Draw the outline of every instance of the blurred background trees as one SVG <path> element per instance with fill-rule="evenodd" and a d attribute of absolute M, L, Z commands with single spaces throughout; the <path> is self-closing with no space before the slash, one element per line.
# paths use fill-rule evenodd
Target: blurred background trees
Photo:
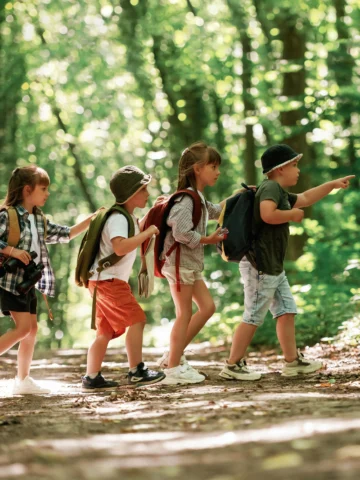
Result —
<path fill-rule="evenodd" d="M 291 227 L 292 238 L 286 267 L 301 314 L 297 318 L 300 344 L 310 343 L 335 334 L 344 321 L 354 317 L 360 291 L 359 252 L 360 96 L 360 12 L 357 0 L 243 0 L 214 0 L 210 2 L 194 0 L 27 0 L 0 3 L 0 143 L 1 165 L 0 198 L 4 198 L 10 173 L 17 166 L 35 163 L 48 171 L 52 181 L 50 198 L 44 210 L 57 222 L 71 225 L 101 205 L 111 205 L 112 199 L 107 187 L 112 172 L 126 164 L 134 164 L 153 174 L 152 197 L 175 190 L 178 157 L 192 141 L 203 140 L 219 149 L 223 159 L 221 177 L 216 187 L 206 192 L 209 199 L 215 202 L 227 196 L 244 181 L 258 185 L 262 179 L 260 156 L 266 147 L 275 143 L 286 143 L 305 155 L 301 161 L 301 178 L 296 192 L 343 175 L 356 174 L 357 178 L 349 190 L 331 195 L 307 211 L 304 223 Z M 79 243 L 78 239 L 68 245 L 57 245 L 50 248 L 52 263 L 57 275 L 57 297 L 51 302 L 55 315 L 54 325 L 48 322 L 45 306 L 40 307 L 40 340 L 43 347 L 82 345 L 88 343 L 90 302 L 87 292 L 75 287 L 73 273 Z M 243 295 L 236 264 L 225 264 L 211 247 L 207 247 L 205 274 L 219 310 L 199 336 L 200 340 L 227 341 L 243 312 Z M 175 314 L 166 282 L 158 280 L 153 298 L 142 302 L 150 324 L 165 327 Z M 275 343 L 274 325 L 270 318 L 256 336 L 257 343 Z M 160 340 L 160 328 L 153 328 L 146 338 L 150 344 Z M 1 332 L 12 324 L 3 318 L 0 324 Z M 136 268 L 131 283 L 136 286 Z"/>

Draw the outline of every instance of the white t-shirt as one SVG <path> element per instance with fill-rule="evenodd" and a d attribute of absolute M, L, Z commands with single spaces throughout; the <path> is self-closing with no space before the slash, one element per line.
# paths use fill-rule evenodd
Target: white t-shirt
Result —
<path fill-rule="evenodd" d="M 100 248 L 95 260 L 94 264 L 91 269 L 94 273 L 89 280 L 98 280 L 98 275 L 96 269 L 98 265 L 98 261 L 114 253 L 111 241 L 113 238 L 118 237 L 128 238 L 128 222 L 125 216 L 120 213 L 114 212 L 107 220 L 103 229 L 100 242 Z M 128 282 L 137 253 L 137 248 L 124 256 L 122 259 L 112 266 L 103 270 L 100 275 L 99 280 L 105 280 L 114 278 Z M 135 229 L 134 236 L 140 233 L 138 225 L 137 218 L 133 215 L 131 215 L 134 221 Z"/>
<path fill-rule="evenodd" d="M 31 244 L 31 252 L 34 252 L 33 251 L 37 253 L 37 257 L 33 261 L 37 264 L 40 262 L 41 258 L 41 254 L 39 238 L 38 233 L 35 222 L 35 218 L 34 214 L 29 214 L 28 218 L 30 222 L 31 234 L 32 239 Z"/>

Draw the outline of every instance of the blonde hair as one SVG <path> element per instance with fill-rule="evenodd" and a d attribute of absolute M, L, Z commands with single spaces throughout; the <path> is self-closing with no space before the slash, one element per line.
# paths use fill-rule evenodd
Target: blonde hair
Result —
<path fill-rule="evenodd" d="M 49 186 L 50 182 L 49 176 L 45 170 L 35 165 L 31 165 L 26 167 L 16 168 L 12 173 L 12 175 L 9 181 L 7 194 L 2 206 L 14 206 L 20 203 L 23 199 L 23 188 L 26 186 L 30 186 L 33 191 L 37 185 Z"/>
<path fill-rule="evenodd" d="M 178 179 L 177 191 L 191 187 L 196 191 L 197 190 L 194 169 L 194 164 L 203 165 L 212 164 L 221 165 L 221 157 L 215 148 L 209 146 L 203 142 L 196 142 L 184 150 L 179 160 Z"/>

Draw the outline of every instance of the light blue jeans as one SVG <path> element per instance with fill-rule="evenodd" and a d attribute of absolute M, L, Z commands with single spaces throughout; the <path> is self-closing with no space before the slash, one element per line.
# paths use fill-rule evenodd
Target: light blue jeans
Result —
<path fill-rule="evenodd" d="M 250 263 L 247 259 L 243 259 L 239 264 L 241 278 L 244 285 L 244 297 L 245 309 L 243 317 L 243 322 L 257 326 L 261 326 L 269 309 L 274 319 L 286 314 L 297 314 L 296 304 L 292 295 L 288 281 L 284 271 L 278 276 L 269 275 L 264 273 L 260 274 Z"/>

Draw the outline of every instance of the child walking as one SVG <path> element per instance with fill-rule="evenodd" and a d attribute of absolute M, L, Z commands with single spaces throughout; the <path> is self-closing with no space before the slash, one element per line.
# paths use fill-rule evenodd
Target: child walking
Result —
<path fill-rule="evenodd" d="M 11 316 L 16 327 L 0 337 L 0 354 L 4 353 L 19 341 L 17 375 L 14 383 L 13 394 L 45 394 L 51 391 L 40 386 L 29 376 L 37 332 L 37 300 L 35 292 L 35 287 L 44 294 L 54 296 L 55 281 L 48 254 L 46 243 L 66 243 L 86 229 L 91 220 L 91 216 L 71 228 L 64 226 L 57 225 L 44 218 L 40 207 L 44 206 L 50 194 L 49 190 L 50 180 L 46 171 L 34 165 L 15 169 L 10 179 L 6 198 L 0 212 L 0 254 L 3 258 L 4 262 L 0 284 L 0 309 L 3 315 Z M 18 243 L 15 247 L 8 244 L 10 232 L 10 223 L 9 216 L 11 207 L 16 210 L 15 218 L 20 230 Z M 8 263 L 15 263 L 12 259 L 19 261 L 15 268 L 8 272 Z M 35 283 L 28 289 L 32 277 L 27 273 L 31 269 L 34 273 Z M 11 224 L 11 231 L 16 226 Z"/>
<path fill-rule="evenodd" d="M 90 272 L 96 272 L 89 278 L 89 290 L 92 296 L 97 285 L 96 302 L 96 338 L 88 350 L 86 375 L 82 377 L 82 384 L 83 390 L 103 389 L 116 387 L 119 383 L 107 380 L 101 375 L 101 366 L 110 340 L 121 336 L 127 329 L 126 340 L 126 348 L 129 364 L 128 383 L 137 386 L 153 384 L 163 379 L 165 373 L 150 370 L 143 364 L 142 357 L 143 331 L 146 320 L 145 314 L 133 295 L 128 282 L 136 256 L 136 250 L 145 240 L 159 233 L 157 227 L 153 225 L 144 231 L 133 213 L 136 208 L 145 208 L 149 195 L 147 186 L 151 179 L 151 175 L 147 175 L 135 166 L 125 166 L 114 173 L 110 181 L 110 188 L 118 204 L 124 207 L 134 223 L 134 236 L 128 237 L 129 230 L 128 221 L 125 215 L 119 212 L 113 212 L 106 221 L 101 235 L 100 248 Z M 96 271 L 100 260 L 114 253 L 119 256 L 123 256 L 118 262 L 102 271 L 100 280 Z"/>
<path fill-rule="evenodd" d="M 215 185 L 220 173 L 221 158 L 218 152 L 204 143 L 198 142 L 185 149 L 180 158 L 178 177 L 178 190 L 189 189 L 197 192 L 201 200 L 201 217 L 198 224 L 194 229 L 193 220 L 193 199 L 188 195 L 180 196 L 171 209 L 166 223 L 170 228 L 166 236 L 163 251 L 165 255 L 177 241 L 180 245 L 179 280 L 176 273 L 176 251 L 166 256 L 162 272 L 169 283 L 172 297 L 175 305 L 176 317 L 170 336 L 170 352 L 165 352 L 159 363 L 165 370 L 166 377 L 162 383 L 167 384 L 182 384 L 199 383 L 205 380 L 205 376 L 201 374 L 188 364 L 183 353 L 185 348 L 202 328 L 215 311 L 215 305 L 202 276 L 202 271 L 204 267 L 204 244 L 215 244 L 223 240 L 223 236 L 220 232 L 220 228 L 210 235 L 206 237 L 206 228 L 208 220 L 217 219 L 221 212 L 223 203 L 216 205 L 207 201 L 203 194 L 205 187 Z M 192 301 L 196 304 L 198 311 L 192 315 Z M 177 283 L 181 285 L 180 290 Z"/>
<path fill-rule="evenodd" d="M 295 335 L 295 317 L 297 310 L 283 266 L 286 251 L 289 239 L 289 222 L 302 222 L 304 215 L 302 208 L 312 205 L 327 195 L 334 189 L 347 188 L 353 175 L 328 182 L 299 194 L 288 193 L 286 189 L 296 185 L 300 174 L 298 163 L 302 156 L 286 145 L 280 144 L 268 148 L 261 157 L 263 172 L 267 177 L 256 191 L 253 222 L 253 231 L 255 235 L 255 242 L 247 257 L 240 262 L 239 268 L 244 285 L 245 309 L 242 322 L 235 331 L 230 356 L 220 374 L 224 379 L 247 380 L 258 380 L 261 375 L 248 369 L 244 357 L 257 328 L 262 324 L 268 309 L 276 320 L 277 335 L 284 357 L 283 376 L 294 376 L 314 372 L 322 368 L 322 362 L 307 359 L 297 350 Z"/>

